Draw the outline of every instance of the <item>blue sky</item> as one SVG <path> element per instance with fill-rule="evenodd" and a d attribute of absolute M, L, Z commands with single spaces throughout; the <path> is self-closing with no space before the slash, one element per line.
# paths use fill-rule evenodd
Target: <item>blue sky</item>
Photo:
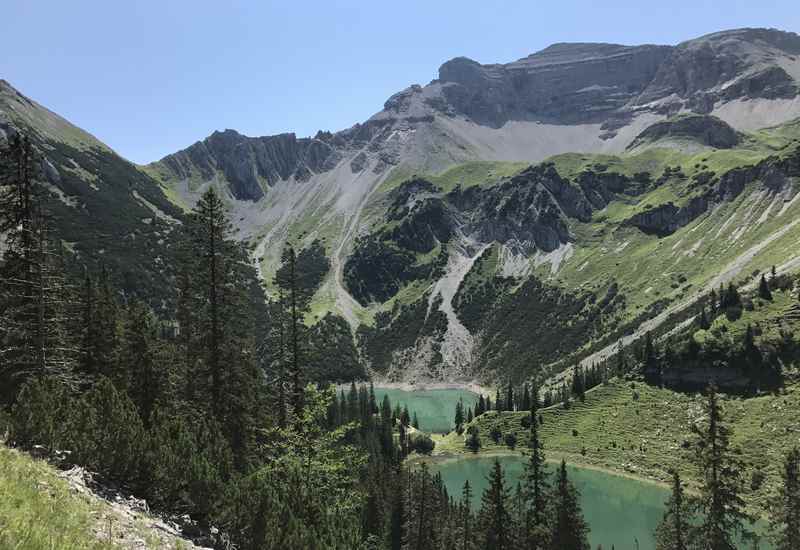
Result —
<path fill-rule="evenodd" d="M 97 136 L 127 158 L 143 164 L 187 146 L 218 129 L 232 128 L 251 136 L 292 131 L 303 137 L 319 130 L 344 129 L 380 110 L 387 97 L 413 83 L 425 84 L 436 77 L 439 64 L 461 54 L 485 63 L 514 61 L 555 42 L 592 41 L 672 44 L 717 30 L 749 26 L 765 26 L 800 32 L 800 10 L 796 1 L 618 1 L 440 1 L 394 0 L 275 2 L 267 0 L 62 1 L 5 0 L 0 19 L 0 78 L 5 78 L 24 93 Z"/>

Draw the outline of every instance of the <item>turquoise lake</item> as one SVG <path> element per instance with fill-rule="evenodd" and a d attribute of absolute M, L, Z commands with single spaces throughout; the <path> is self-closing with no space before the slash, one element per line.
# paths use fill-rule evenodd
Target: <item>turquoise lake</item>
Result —
<path fill-rule="evenodd" d="M 660 486 L 598 471 L 568 466 L 569 476 L 580 492 L 584 516 L 591 530 L 589 538 L 593 549 L 602 544 L 603 548 L 611 549 L 612 543 L 616 550 L 655 550 L 653 533 L 662 516 L 664 504 L 669 496 L 669 492 Z M 473 507 L 479 507 L 481 494 L 488 484 L 486 477 L 494 463 L 495 457 L 479 457 L 449 460 L 431 466 L 431 472 L 440 472 L 449 493 L 459 497 L 464 483 L 468 478 L 474 492 Z M 503 468 L 508 486 L 513 489 L 522 474 L 525 460 L 522 456 L 509 455 L 498 458 Z"/>
<path fill-rule="evenodd" d="M 479 395 L 466 390 L 451 389 L 406 391 L 397 389 L 390 389 L 375 387 L 375 394 L 379 405 L 385 395 L 388 395 L 393 408 L 398 402 L 401 407 L 407 406 L 411 415 L 416 411 L 421 430 L 429 432 L 444 433 L 451 431 L 454 426 L 455 407 L 459 400 L 463 400 L 465 406 L 474 407 Z"/>
<path fill-rule="evenodd" d="M 600 471 L 568 466 L 569 477 L 581 493 L 581 503 L 584 516 L 590 528 L 589 538 L 592 550 L 602 543 L 603 549 L 610 549 L 614 545 L 615 550 L 655 550 L 654 532 L 662 516 L 664 505 L 669 496 L 669 491 L 662 486 Z M 481 494 L 488 485 L 487 476 L 494 463 L 495 457 L 456 458 L 431 465 L 431 472 L 440 472 L 449 493 L 455 497 L 460 497 L 464 481 L 468 478 L 473 489 L 473 508 L 479 508 Z M 505 474 L 508 487 L 513 489 L 522 475 L 525 459 L 517 454 L 498 457 Z M 768 550 L 772 547 L 765 542 L 760 543 L 761 550 Z M 556 468 L 557 464 L 550 464 L 551 472 Z M 740 548 L 750 548 L 750 545 L 741 544 Z M 759 525 L 762 531 L 765 525 Z"/>

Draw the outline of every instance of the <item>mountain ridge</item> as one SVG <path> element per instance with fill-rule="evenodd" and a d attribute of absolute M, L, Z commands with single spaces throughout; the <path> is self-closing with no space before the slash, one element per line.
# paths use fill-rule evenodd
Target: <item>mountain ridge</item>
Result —
<path fill-rule="evenodd" d="M 741 29 L 706 35 L 674 46 L 558 43 L 511 63 L 483 65 L 463 57 L 443 62 L 438 78 L 424 86 L 413 85 L 391 96 L 377 114 L 347 129 L 298 138 L 294 133 L 249 138 L 233 130 L 220 131 L 147 166 L 123 165 L 142 176 L 156 209 L 176 219 L 208 188 L 216 188 L 229 207 L 237 238 L 247 242 L 269 293 L 284 245 L 315 250 L 330 266 L 317 288 L 307 322 L 313 323 L 330 313 L 346 320 L 371 374 L 405 381 L 479 377 L 504 354 L 497 346 L 504 332 L 493 312 L 507 311 L 518 290 L 541 308 L 551 299 L 565 300 L 584 335 L 548 352 L 567 356 L 608 341 L 678 299 L 682 286 L 659 297 L 639 274 L 615 273 L 611 257 L 626 249 L 646 263 L 673 261 L 656 249 L 662 239 L 678 239 L 673 246 L 692 254 L 713 254 L 712 268 L 724 259 L 690 234 L 698 223 L 715 224 L 720 236 L 731 239 L 724 256 L 745 243 L 755 246 L 763 228 L 794 212 L 795 173 L 777 160 L 760 171 L 750 169 L 772 155 L 789 155 L 798 129 L 787 122 L 800 116 L 800 64 L 795 53 L 800 36 L 770 29 Z M 737 192 L 721 199 L 712 191 L 725 181 L 736 181 Z M 698 289 L 713 274 L 691 266 Z M 744 229 L 732 232 L 730 221 L 743 216 Z M 46 124 L 33 119 L 31 127 L 46 134 Z M 56 139 L 73 140 L 69 132 L 56 132 Z M 62 162 L 56 172 L 72 169 Z M 586 301 L 599 300 L 600 310 Z M 91 174 L 80 175 L 88 186 Z M 414 180 L 420 189 L 408 192 Z"/>

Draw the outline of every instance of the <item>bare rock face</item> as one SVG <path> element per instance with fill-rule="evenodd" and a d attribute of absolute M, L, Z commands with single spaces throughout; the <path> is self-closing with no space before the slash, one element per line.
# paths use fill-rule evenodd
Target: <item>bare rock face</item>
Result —
<path fill-rule="evenodd" d="M 238 199 L 255 201 L 264 196 L 264 187 L 281 180 L 295 179 L 306 180 L 310 174 L 330 170 L 340 158 L 330 142 L 334 139 L 332 134 L 319 133 L 316 137 L 299 139 L 293 133 L 254 138 L 244 136 L 233 130 L 216 132 L 204 140 L 193 145 L 187 149 L 166 157 L 162 161 L 180 179 L 188 179 L 196 172 L 204 180 L 211 180 L 219 171 L 229 183 L 232 194 Z"/>
<path fill-rule="evenodd" d="M 443 93 L 454 110 L 481 124 L 498 127 L 510 120 L 539 120 L 564 124 L 576 124 L 603 121 L 612 113 L 640 94 L 652 80 L 662 62 L 670 55 L 672 48 L 668 46 L 625 46 L 610 44 L 579 43 L 575 44 L 556 44 L 518 61 L 504 65 L 481 65 L 467 58 L 456 58 L 442 65 L 439 71 L 439 81 L 444 84 Z"/>
<path fill-rule="evenodd" d="M 800 38 L 797 34 L 770 29 L 740 29 L 715 33 L 679 44 L 659 67 L 655 77 L 635 103 L 642 105 L 673 96 L 685 101 L 687 106 L 697 112 L 709 112 L 712 105 L 719 100 L 730 100 L 740 98 L 776 98 L 795 97 L 798 93 L 798 83 L 783 67 L 792 63 L 800 52 Z"/>
<path fill-rule="evenodd" d="M 676 117 L 656 123 L 648 127 L 635 138 L 628 147 L 629 150 L 645 144 L 666 138 L 688 139 L 706 146 L 722 149 L 729 149 L 735 147 L 740 141 L 740 136 L 733 128 L 717 117 L 691 114 Z"/>

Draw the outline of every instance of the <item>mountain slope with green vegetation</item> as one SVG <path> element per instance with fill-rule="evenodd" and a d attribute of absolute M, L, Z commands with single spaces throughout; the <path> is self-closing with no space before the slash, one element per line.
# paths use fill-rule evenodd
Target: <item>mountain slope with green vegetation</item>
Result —
<path fill-rule="evenodd" d="M 794 122 L 754 133 L 738 134 L 735 146 L 720 150 L 703 143 L 705 117 L 677 117 L 692 122 L 680 137 L 696 143 L 689 151 L 666 146 L 660 139 L 622 155 L 564 154 L 522 171 L 518 165 L 465 165 L 438 176 L 417 176 L 374 198 L 385 208 L 384 218 L 375 213 L 369 234 L 360 238 L 345 267 L 345 283 L 366 307 L 402 322 L 395 304 L 434 303 L 441 284 L 456 285 L 456 293 L 444 295 L 438 310 L 456 313 L 448 317 L 448 328 L 458 320 L 470 334 L 471 360 L 463 365 L 442 364 L 434 370 L 461 376 L 524 378 L 535 374 L 539 365 L 568 363 L 612 344 L 667 308 L 692 303 L 722 282 L 743 282 L 776 264 L 779 272 L 794 271 L 799 240 L 797 186 L 800 175 L 800 123 Z M 562 333 L 556 345 L 536 328 L 548 314 L 555 320 L 545 323 Z M 386 347 L 386 355 L 408 356 L 406 351 L 389 341 L 383 344 L 372 341 L 369 348 Z M 396 372 L 396 367 L 367 353 L 374 370 Z M 397 267 L 422 265 L 436 256 L 436 271 Z M 377 293 L 363 294 L 359 288 L 381 289 Z M 446 350 L 451 331 L 446 330 L 442 348 Z M 425 336 L 406 349 L 419 349 Z M 425 219 L 435 209 L 434 224 Z M 695 139 L 689 130 L 701 132 Z"/>
<path fill-rule="evenodd" d="M 40 157 L 32 169 L 43 184 L 39 192 L 47 210 L 50 229 L 57 236 L 70 264 L 84 266 L 95 274 L 106 269 L 116 285 L 128 296 L 143 297 L 155 308 L 163 312 L 170 306 L 168 288 L 174 284 L 177 253 L 176 234 L 184 220 L 184 210 L 172 202 L 167 190 L 151 177 L 92 136 L 18 92 L 5 81 L 0 81 L 0 147 L 5 148 L 18 134 L 28 138 Z"/>

